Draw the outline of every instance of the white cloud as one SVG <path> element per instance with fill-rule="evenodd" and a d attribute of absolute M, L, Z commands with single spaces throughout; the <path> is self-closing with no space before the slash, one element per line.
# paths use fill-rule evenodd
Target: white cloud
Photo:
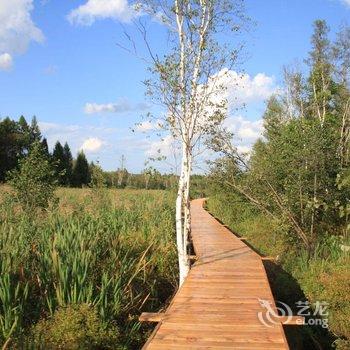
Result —
<path fill-rule="evenodd" d="M 12 56 L 10 54 L 6 53 L 0 55 L 0 70 L 3 70 L 8 71 L 12 68 L 13 62 Z"/>
<path fill-rule="evenodd" d="M 237 151 L 241 154 L 250 154 L 251 151 L 251 147 L 242 145 L 238 145 L 237 147 Z"/>
<path fill-rule="evenodd" d="M 84 112 L 87 114 L 91 114 L 107 112 L 114 113 L 118 111 L 118 109 L 122 106 L 118 106 L 117 104 L 108 103 L 108 104 L 86 103 L 85 107 L 84 108 Z"/>
<path fill-rule="evenodd" d="M 239 130 L 238 135 L 243 138 L 253 139 L 258 138 L 260 134 L 257 131 L 250 127 L 243 127 Z"/>
<path fill-rule="evenodd" d="M 262 137 L 263 129 L 263 120 L 261 119 L 253 121 L 245 118 L 241 116 L 234 116 L 228 118 L 225 122 L 225 126 L 229 131 L 233 133 L 233 142 L 236 146 L 239 153 L 247 153 L 249 154 L 253 145 L 257 140 L 258 138 Z"/>
<path fill-rule="evenodd" d="M 101 139 L 93 137 L 85 140 L 80 148 L 82 150 L 88 152 L 95 152 L 101 149 L 101 148 L 104 144 L 104 143 Z"/>
<path fill-rule="evenodd" d="M 341 0 L 345 5 L 350 6 L 350 0 Z"/>
<path fill-rule="evenodd" d="M 144 110 L 148 108 L 148 105 L 144 103 L 138 103 L 134 105 L 129 102 L 129 101 L 125 99 L 122 99 L 115 103 L 100 104 L 96 103 L 86 103 L 84 108 L 84 112 L 87 114 L 108 113 L 122 113 L 136 111 L 140 111 Z"/>
<path fill-rule="evenodd" d="M 247 119 L 241 116 L 234 116 L 229 118 L 225 121 L 225 125 L 229 131 L 233 132 L 233 134 L 245 140 L 254 141 L 262 135 L 263 129 L 263 120 L 261 119 L 253 121 Z"/>
<path fill-rule="evenodd" d="M 225 68 L 212 77 L 213 83 L 216 79 L 216 85 L 222 84 L 226 89 L 225 97 L 227 98 L 230 109 L 240 106 L 244 104 L 259 102 L 263 101 L 269 98 L 270 96 L 278 91 L 278 87 L 276 86 L 274 77 L 269 76 L 264 73 L 259 73 L 253 77 L 246 73 L 242 74 L 236 72 Z"/>
<path fill-rule="evenodd" d="M 1 0 L 0 5 L 0 53 L 2 60 L 6 60 L 8 66 L 12 59 L 13 54 L 23 54 L 27 49 L 31 41 L 39 42 L 43 42 L 44 36 L 40 29 L 33 23 L 31 16 L 31 12 L 33 9 L 33 0 Z"/>
<path fill-rule="evenodd" d="M 243 107 L 249 109 L 250 116 L 254 113 L 254 109 L 262 107 L 263 102 L 269 98 L 273 94 L 279 91 L 278 87 L 275 83 L 274 78 L 262 73 L 252 76 L 248 74 L 241 74 L 229 69 L 225 68 L 209 78 L 207 85 L 202 85 L 199 89 L 206 89 L 206 93 L 210 93 L 209 101 L 197 123 L 198 127 L 207 126 L 210 122 L 210 118 L 213 113 L 220 112 L 232 117 L 235 112 Z M 242 126 L 240 130 L 236 130 L 235 134 L 245 138 L 257 138 L 258 134 L 256 130 L 249 129 Z M 199 99 L 202 99 L 202 94 L 198 93 Z"/>
<path fill-rule="evenodd" d="M 73 10 L 68 14 L 67 18 L 71 24 L 84 25 L 88 26 L 93 24 L 96 20 L 101 19 L 111 19 L 118 20 L 124 22 L 128 22 L 136 16 L 136 12 L 133 7 L 129 5 L 127 0 L 88 0 L 86 3 Z"/>

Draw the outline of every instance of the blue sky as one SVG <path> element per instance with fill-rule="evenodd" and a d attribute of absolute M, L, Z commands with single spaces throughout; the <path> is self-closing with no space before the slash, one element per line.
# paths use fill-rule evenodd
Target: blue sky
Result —
<path fill-rule="evenodd" d="M 133 34 L 136 30 L 127 22 L 129 16 L 127 0 L 0 0 L 0 118 L 7 116 L 17 118 L 23 114 L 29 119 L 35 114 L 40 122 L 43 133 L 48 139 L 51 146 L 58 140 L 69 143 L 75 154 L 82 146 L 90 160 L 98 160 L 106 170 L 118 168 L 121 155 L 125 154 L 127 167 L 132 171 L 142 171 L 146 159 L 162 146 L 154 136 L 149 137 L 143 132 L 132 133 L 131 129 L 148 111 L 159 112 L 145 99 L 142 81 L 147 77 L 146 63 L 118 47 L 117 43 L 123 42 L 123 27 Z M 350 19 L 350 0 L 268 0 L 246 0 L 247 14 L 257 23 L 255 29 L 246 35 L 248 58 L 243 67 L 246 74 L 240 97 L 247 104 L 247 109 L 231 117 L 230 122 L 242 149 L 249 147 L 261 130 L 261 115 L 264 109 L 264 101 L 281 84 L 281 66 L 307 57 L 313 20 L 320 18 L 325 19 L 332 29 L 332 36 L 341 23 Z M 158 23 L 151 23 L 150 36 L 155 51 L 163 53 L 166 49 L 166 37 L 164 31 Z M 141 43 L 136 39 L 140 56 L 144 54 Z M 150 126 L 145 122 L 140 129 L 147 130 Z M 159 170 L 167 170 L 164 164 Z"/>

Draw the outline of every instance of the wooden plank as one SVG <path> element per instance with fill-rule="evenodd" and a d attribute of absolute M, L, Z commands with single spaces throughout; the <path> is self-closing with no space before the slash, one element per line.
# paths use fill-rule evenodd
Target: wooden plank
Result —
<path fill-rule="evenodd" d="M 263 258 L 249 248 L 244 242 L 244 237 L 237 237 L 202 208 L 203 200 L 196 200 L 191 203 L 191 212 L 192 216 L 191 229 L 192 239 L 195 255 L 190 257 L 194 264 L 181 288 L 179 289 L 165 313 L 157 314 L 145 313 L 141 318 L 148 321 L 159 322 L 143 349 L 167 349 L 171 350 L 182 349 L 215 349 L 258 350 L 289 349 L 283 329 L 282 324 L 299 324 L 302 320 L 298 318 L 288 318 L 279 317 L 276 323 L 268 327 L 260 322 L 257 315 L 266 310 L 260 305 L 259 298 L 270 302 L 273 310 L 277 312 L 263 263 Z"/>
<path fill-rule="evenodd" d="M 178 341 L 181 339 L 155 339 L 154 337 L 153 341 L 157 346 L 163 346 L 159 348 L 163 350 L 170 349 L 176 349 L 176 346 L 190 350 L 194 349 L 196 347 L 205 347 L 205 349 L 228 349 L 232 350 L 243 349 L 267 350 L 282 349 L 286 349 L 283 343 L 263 342 L 264 341 L 252 343 L 247 342 L 221 341 L 207 341 L 199 339 L 195 339 L 187 338 L 185 342 Z M 149 349 L 154 349 L 151 342 Z"/>
<path fill-rule="evenodd" d="M 217 334 L 206 333 L 202 332 L 192 332 L 194 331 L 185 332 L 177 331 L 172 334 L 168 334 L 163 332 L 159 329 L 159 340 L 178 341 L 187 342 L 191 341 L 192 342 L 196 341 L 196 343 L 203 342 L 218 343 L 216 344 L 228 343 L 233 344 L 246 343 L 255 344 L 259 343 L 276 344 L 283 344 L 283 337 L 277 338 L 272 334 L 266 335 L 263 339 L 255 334 L 251 333 L 247 334 L 241 333 L 240 335 L 236 333 L 228 334 L 227 332 L 226 334 L 220 333 L 220 340 L 218 339 Z"/>
<path fill-rule="evenodd" d="M 219 334 L 225 333 L 232 334 L 243 334 L 247 333 L 262 334 L 275 334 L 275 329 L 267 327 L 262 324 L 258 323 L 253 323 L 248 325 L 244 324 L 238 324 L 233 328 L 231 324 L 200 324 L 187 321 L 182 323 L 181 324 L 181 330 L 185 332 L 190 331 L 194 332 L 199 331 L 212 333 Z M 167 330 L 173 332 L 179 331 L 179 327 L 178 323 L 174 322 L 170 319 L 162 325 L 162 329 Z"/>
<path fill-rule="evenodd" d="M 139 317 L 139 321 L 144 322 L 160 322 L 164 317 L 164 313 L 157 313 L 143 312 Z"/>
<path fill-rule="evenodd" d="M 274 261 L 277 259 L 275 257 L 269 256 L 264 256 L 260 258 L 264 261 Z"/>

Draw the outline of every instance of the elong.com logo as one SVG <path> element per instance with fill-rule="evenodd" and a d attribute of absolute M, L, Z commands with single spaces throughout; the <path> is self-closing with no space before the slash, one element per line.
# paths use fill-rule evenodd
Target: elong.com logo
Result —
<path fill-rule="evenodd" d="M 328 328 L 328 303 L 324 301 L 317 301 L 312 304 L 307 301 L 297 301 L 295 304 L 298 310 L 296 315 L 301 317 L 296 320 L 296 324 L 305 324 L 311 326 L 320 326 L 324 328 Z M 281 316 L 283 319 L 284 323 L 288 324 L 292 320 L 294 316 L 291 307 L 285 303 L 278 301 L 276 303 L 276 308 L 273 308 L 271 301 L 262 299 L 259 299 L 259 303 L 264 309 L 264 311 L 258 311 L 258 317 L 259 321 L 264 325 L 268 327 L 281 323 Z"/>

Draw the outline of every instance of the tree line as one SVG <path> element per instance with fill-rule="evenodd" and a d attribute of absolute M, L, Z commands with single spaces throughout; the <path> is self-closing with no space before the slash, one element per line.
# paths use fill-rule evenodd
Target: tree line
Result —
<path fill-rule="evenodd" d="M 36 117 L 33 117 L 29 125 L 23 115 L 17 121 L 7 117 L 0 121 L 0 182 L 4 182 L 8 180 L 11 172 L 19 167 L 21 160 L 27 158 L 35 143 L 39 145 L 35 151 L 37 157 L 40 151 L 43 160 L 47 159 L 52 169 L 54 177 L 58 186 L 75 187 L 90 186 L 92 179 L 92 174 L 97 166 L 101 175 L 101 180 L 104 186 L 111 188 L 159 189 L 168 189 L 175 188 L 178 177 L 172 174 L 162 174 L 153 167 L 146 167 L 140 174 L 134 174 L 128 171 L 123 164 L 115 171 L 103 171 L 98 164 L 91 162 L 89 163 L 83 151 L 79 151 L 74 160 L 69 144 L 57 141 L 51 153 L 46 138 L 42 136 Z"/>
<path fill-rule="evenodd" d="M 284 86 L 279 93 L 270 98 L 263 116 L 264 126 L 264 136 L 256 142 L 249 157 L 240 154 L 232 142 L 232 136 L 228 133 L 214 140 L 212 147 L 224 155 L 212 164 L 212 179 L 224 189 L 223 196 L 231 195 L 231 201 L 247 203 L 257 210 L 287 226 L 290 238 L 296 243 L 300 242 L 310 252 L 326 237 L 330 235 L 347 236 L 350 228 L 350 69 L 350 27 L 342 26 L 333 42 L 329 38 L 330 29 L 325 21 L 317 19 L 314 23 L 314 29 L 311 39 L 311 49 L 308 56 L 304 61 L 305 66 L 300 68 L 288 67 L 284 69 Z"/>
<path fill-rule="evenodd" d="M 32 147 L 35 143 L 39 143 L 41 151 L 45 158 L 49 160 L 55 174 L 58 184 L 64 186 L 72 186 L 79 187 L 86 185 L 90 182 L 90 166 L 83 151 L 80 151 L 74 160 L 69 146 L 67 142 L 63 145 L 57 141 L 51 154 L 46 138 L 42 136 L 36 117 L 33 117 L 29 125 L 24 116 L 21 116 L 18 121 L 13 120 L 7 117 L 0 121 L 0 182 L 6 181 L 9 172 L 17 168 L 21 159 L 27 157 Z"/>

